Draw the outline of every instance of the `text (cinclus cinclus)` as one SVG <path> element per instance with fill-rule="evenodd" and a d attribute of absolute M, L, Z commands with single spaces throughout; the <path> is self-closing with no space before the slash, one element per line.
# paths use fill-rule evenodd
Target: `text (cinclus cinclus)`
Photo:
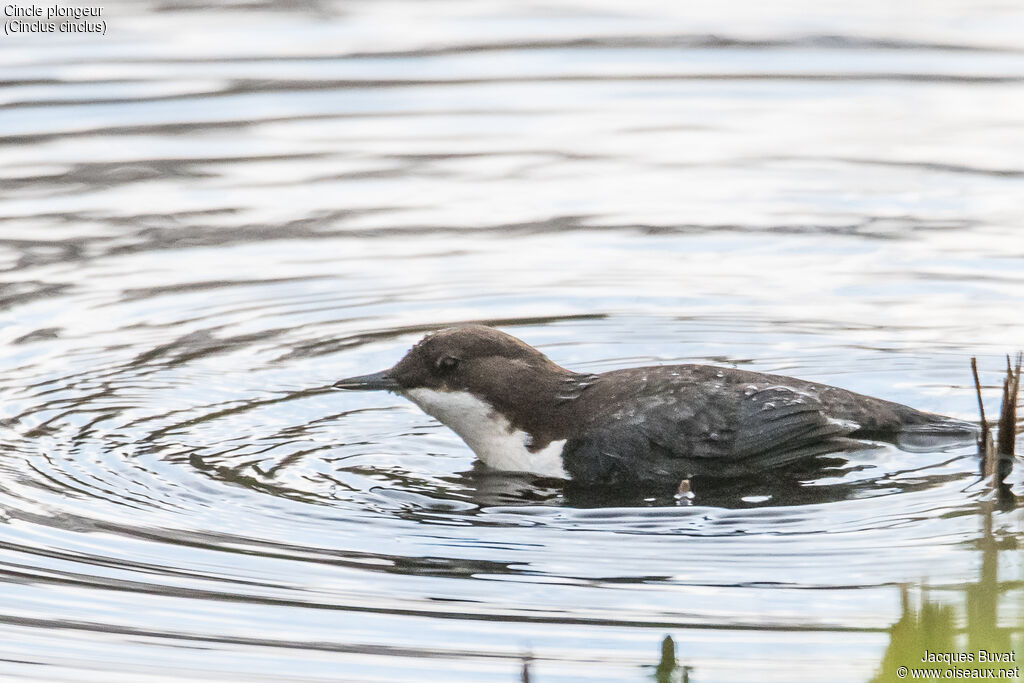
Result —
<path fill-rule="evenodd" d="M 382 372 L 340 380 L 333 387 L 352 390 L 386 390 L 402 395 L 457 433 L 486 465 L 497 469 L 565 479 L 584 485 L 661 484 L 675 486 L 688 476 L 745 474 L 850 446 L 850 438 L 896 440 L 902 435 L 967 436 L 977 431 L 972 424 L 815 382 L 731 368 L 688 364 L 622 369 L 599 374 L 577 373 L 561 367 L 525 342 L 491 327 L 466 325 L 433 332 L 416 344 L 395 366 Z"/>

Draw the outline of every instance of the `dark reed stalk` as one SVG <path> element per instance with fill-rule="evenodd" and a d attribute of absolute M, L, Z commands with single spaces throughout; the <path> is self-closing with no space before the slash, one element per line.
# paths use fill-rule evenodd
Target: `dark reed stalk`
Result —
<path fill-rule="evenodd" d="M 981 419 L 981 430 L 978 443 L 981 471 L 982 476 L 994 486 L 999 486 L 1011 472 L 1015 453 L 1015 445 L 1017 430 L 1017 406 L 1019 397 L 1021 372 L 1024 354 L 1018 353 L 1015 364 L 1011 363 L 1011 359 L 1007 355 L 1007 369 L 1003 384 L 1002 402 L 997 425 L 998 429 L 997 441 L 993 439 L 992 432 L 985 413 L 976 358 L 972 357 L 971 364 Z"/>

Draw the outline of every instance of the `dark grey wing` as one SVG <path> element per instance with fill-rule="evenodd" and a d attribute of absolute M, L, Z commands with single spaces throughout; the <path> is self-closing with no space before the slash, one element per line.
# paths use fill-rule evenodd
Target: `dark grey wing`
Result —
<path fill-rule="evenodd" d="M 729 390 L 711 397 L 707 395 L 676 396 L 678 400 L 655 399 L 633 411 L 613 414 L 583 436 L 567 442 L 563 454 L 566 469 L 574 480 L 600 483 L 676 480 L 693 475 L 733 476 L 779 466 L 799 459 L 844 448 L 841 438 L 859 429 L 856 423 L 830 419 L 817 399 L 808 394 L 783 386 L 751 387 L 744 392 Z"/>
<path fill-rule="evenodd" d="M 814 396 L 789 387 L 770 386 L 748 393 L 739 404 L 732 444 L 731 459 L 742 462 L 745 467 L 773 467 L 810 456 L 842 449 L 845 445 L 842 438 L 858 430 L 861 426 L 855 422 L 830 418 L 824 407 Z"/>

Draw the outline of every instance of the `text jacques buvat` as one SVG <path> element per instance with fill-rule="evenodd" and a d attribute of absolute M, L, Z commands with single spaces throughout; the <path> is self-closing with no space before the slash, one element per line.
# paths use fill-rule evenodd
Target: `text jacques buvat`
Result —
<path fill-rule="evenodd" d="M 44 6 L 36 5 L 4 4 L 3 8 L 4 26 L 6 35 L 49 33 L 93 33 L 105 35 L 107 26 L 103 14 L 103 8 L 98 6 L 84 7 L 75 7 L 56 4 Z"/>

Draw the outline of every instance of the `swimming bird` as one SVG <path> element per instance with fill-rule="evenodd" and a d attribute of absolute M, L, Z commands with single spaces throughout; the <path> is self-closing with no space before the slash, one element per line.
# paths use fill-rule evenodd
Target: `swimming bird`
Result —
<path fill-rule="evenodd" d="M 569 371 L 518 338 L 484 325 L 462 325 L 427 334 L 390 370 L 340 380 L 332 386 L 348 390 L 386 390 L 405 397 L 458 434 L 484 464 L 492 468 L 567 480 L 584 485 L 677 484 L 693 476 L 733 476 L 781 466 L 799 459 L 848 448 L 851 439 L 896 440 L 903 435 L 932 435 L 962 437 L 975 432 L 973 424 L 816 382 L 732 368 L 692 364 L 627 368 L 598 374 Z"/>

